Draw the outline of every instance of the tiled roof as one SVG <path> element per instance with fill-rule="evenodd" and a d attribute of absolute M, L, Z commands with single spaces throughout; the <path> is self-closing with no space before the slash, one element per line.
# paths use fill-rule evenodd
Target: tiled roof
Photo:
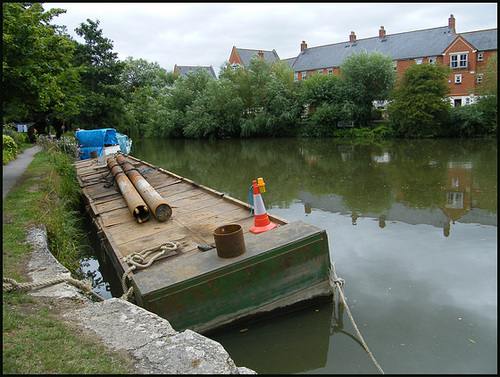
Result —
<path fill-rule="evenodd" d="M 460 37 L 461 36 L 472 45 L 479 51 L 496 50 L 497 48 L 497 29 L 491 29 L 489 30 L 478 31 L 465 33 L 460 33 Z"/>
<path fill-rule="evenodd" d="M 207 71 L 213 78 L 217 78 L 212 66 L 176 66 L 178 74 L 182 75 L 186 75 L 187 73 L 194 72 L 199 68 L 201 68 Z"/>
<path fill-rule="evenodd" d="M 263 55 L 263 57 L 266 61 L 273 62 L 279 60 L 279 56 L 275 50 L 269 51 L 262 50 L 246 49 L 237 48 L 237 51 L 240 58 L 242 62 L 244 67 L 247 67 L 251 59 L 254 55 L 258 55 L 259 51 L 262 51 Z"/>
<path fill-rule="evenodd" d="M 435 56 L 439 56 L 452 42 L 458 36 L 452 34 L 452 28 L 447 27 L 442 27 L 402 33 L 387 35 L 383 38 L 375 37 L 357 40 L 353 43 L 347 42 L 340 43 L 308 48 L 301 52 L 297 57 L 292 67 L 294 71 L 303 71 L 331 67 L 339 67 L 347 57 L 352 53 L 358 53 L 363 51 L 372 52 L 379 52 L 385 55 L 389 55 L 394 60 L 399 60 Z"/>

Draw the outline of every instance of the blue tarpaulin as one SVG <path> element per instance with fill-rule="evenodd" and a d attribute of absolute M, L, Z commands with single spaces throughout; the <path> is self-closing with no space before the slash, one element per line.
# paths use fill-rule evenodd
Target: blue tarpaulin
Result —
<path fill-rule="evenodd" d="M 102 156 L 103 148 L 110 145 L 118 145 L 119 143 L 116 130 L 112 128 L 104 128 L 106 129 L 86 130 L 77 131 L 75 135 L 78 141 L 79 145 L 81 145 L 80 150 L 80 156 L 81 160 L 90 158 L 90 151 L 97 151 L 98 156 Z"/>

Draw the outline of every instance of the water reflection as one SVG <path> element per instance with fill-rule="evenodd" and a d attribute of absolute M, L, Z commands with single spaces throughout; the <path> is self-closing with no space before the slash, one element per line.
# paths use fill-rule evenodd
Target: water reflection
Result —
<path fill-rule="evenodd" d="M 496 141 L 444 140 L 388 141 L 380 143 L 358 144 L 325 140 L 269 139 L 264 140 L 216 140 L 206 141 L 178 140 L 172 141 L 140 140 L 135 143 L 133 155 L 245 201 L 248 200 L 247 191 L 253 179 L 263 176 L 269 188 L 265 196 L 266 205 L 285 208 L 298 199 L 304 204 L 306 214 L 315 208 L 335 213 L 350 214 L 353 226 L 361 216 L 378 219 L 381 230 L 394 221 L 400 221 L 412 224 L 428 224 L 443 229 L 443 235 L 449 237 L 451 230 L 451 225 L 460 222 L 497 225 L 497 181 L 496 177 L 497 161 Z"/>
<path fill-rule="evenodd" d="M 324 368 L 327 364 L 333 337 L 339 342 L 349 343 L 350 347 L 356 347 L 364 351 L 363 345 L 357 338 L 354 331 L 347 331 L 344 327 L 344 307 L 339 301 L 321 304 L 292 313 L 283 315 L 263 321 L 249 324 L 243 327 L 219 333 L 209 335 L 224 345 L 226 349 L 234 360 L 238 360 L 251 369 L 257 370 L 261 374 L 282 374 L 301 373 Z M 264 332 L 271 341 L 263 341 L 262 335 Z"/>

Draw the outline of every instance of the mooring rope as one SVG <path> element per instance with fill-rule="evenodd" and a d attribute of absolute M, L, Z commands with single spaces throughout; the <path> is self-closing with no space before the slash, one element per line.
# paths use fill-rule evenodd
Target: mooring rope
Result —
<path fill-rule="evenodd" d="M 90 283 L 88 282 L 79 281 L 70 277 L 65 277 L 63 276 L 61 277 L 43 281 L 28 283 L 19 283 L 12 279 L 4 277 L 3 280 L 3 290 L 7 292 L 18 291 L 29 291 L 29 290 L 53 285 L 65 282 L 69 283 L 84 291 L 85 293 L 90 294 L 99 300 L 104 301 L 105 299 L 98 294 L 92 290 Z"/>
<path fill-rule="evenodd" d="M 384 372 L 378 363 L 369 349 L 360 332 L 356 324 L 347 304 L 343 291 L 343 287 L 345 283 L 344 279 L 338 278 L 336 274 L 333 261 L 331 263 L 331 268 L 333 277 L 333 281 L 331 278 L 331 283 L 336 285 L 339 289 L 338 290 L 342 299 L 345 308 L 358 337 L 363 347 L 370 357 L 377 368 L 382 375 Z"/>
<path fill-rule="evenodd" d="M 124 273 L 122 277 L 122 284 L 123 294 L 121 298 L 129 302 L 133 293 L 133 286 L 127 289 L 126 280 L 132 272 L 137 269 L 144 269 L 150 267 L 157 259 L 163 255 L 168 251 L 176 251 L 180 243 L 176 242 L 171 242 L 169 241 L 157 247 L 152 248 L 143 250 L 139 252 L 134 252 L 123 258 L 123 262 L 128 263 L 130 266 Z M 160 252 L 155 255 L 146 263 L 143 262 L 147 257 L 156 252 Z"/>

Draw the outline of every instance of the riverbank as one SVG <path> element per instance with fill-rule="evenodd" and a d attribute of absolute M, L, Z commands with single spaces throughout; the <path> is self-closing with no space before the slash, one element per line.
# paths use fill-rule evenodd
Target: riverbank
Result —
<path fill-rule="evenodd" d="M 4 292 L 3 303 L 3 369 L 5 373 L 121 373 L 133 374 L 146 373 L 219 374 L 256 374 L 251 369 L 236 366 L 230 356 L 219 343 L 191 331 L 176 332 L 167 321 L 132 304 L 119 299 L 112 299 L 101 302 L 93 302 L 67 282 L 34 289 L 26 293 L 16 292 Z M 33 208 L 45 194 L 43 180 L 49 176 L 50 166 L 43 163 L 44 155 L 32 157 L 35 163 L 22 170 L 16 184 L 4 199 L 3 218 L 4 237 L 3 258 L 3 276 L 19 282 L 41 282 L 60 277 L 70 277 L 70 272 L 56 260 L 49 250 L 47 229 L 36 215 L 37 211 Z"/>

